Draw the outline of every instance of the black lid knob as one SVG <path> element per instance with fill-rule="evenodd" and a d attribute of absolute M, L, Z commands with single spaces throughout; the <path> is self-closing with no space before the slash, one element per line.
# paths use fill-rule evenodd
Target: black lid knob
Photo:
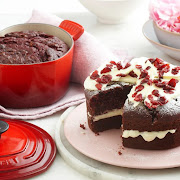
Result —
<path fill-rule="evenodd" d="M 0 137 L 1 139 L 1 134 L 5 132 L 9 129 L 9 124 L 4 121 L 0 121 Z"/>

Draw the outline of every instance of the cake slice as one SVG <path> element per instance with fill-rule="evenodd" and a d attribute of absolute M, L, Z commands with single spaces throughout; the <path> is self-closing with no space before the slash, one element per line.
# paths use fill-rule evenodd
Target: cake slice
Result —
<path fill-rule="evenodd" d="M 142 104 L 137 105 L 139 106 L 134 107 L 134 105 L 127 99 L 124 106 L 123 121 L 123 134 L 122 136 L 123 140 L 123 144 L 125 147 L 142 149 L 157 150 L 167 149 L 179 146 L 180 144 L 180 98 L 174 99 L 168 103 L 163 106 L 160 106 L 155 109 L 149 109 Z"/>
<path fill-rule="evenodd" d="M 87 111 L 88 123 L 91 130 L 96 133 L 99 132 L 110 129 L 115 128 L 117 129 L 121 127 L 122 121 L 123 106 L 132 87 L 132 84 L 126 83 L 117 83 L 106 87 L 106 89 L 102 91 L 98 90 L 93 91 L 85 89 L 85 94 L 87 107 Z"/>

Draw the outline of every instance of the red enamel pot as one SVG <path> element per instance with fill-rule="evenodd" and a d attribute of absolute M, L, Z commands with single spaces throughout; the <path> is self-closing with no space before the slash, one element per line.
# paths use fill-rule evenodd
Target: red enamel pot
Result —
<path fill-rule="evenodd" d="M 10 108 L 28 108 L 44 106 L 52 104 L 56 102 L 65 95 L 68 88 L 71 72 L 72 63 L 74 46 L 74 41 L 76 40 L 83 34 L 84 30 L 82 26 L 76 23 L 71 21 L 66 20 L 61 23 L 59 27 L 54 26 L 46 24 L 33 23 L 21 24 L 12 26 L 5 29 L 0 32 L 0 36 L 4 36 L 6 33 L 18 31 L 30 30 L 41 31 L 46 33 L 57 37 L 64 41 L 69 47 L 69 51 L 65 55 L 60 58 L 56 60 L 41 63 L 37 64 L 0 64 L 0 105 Z"/>

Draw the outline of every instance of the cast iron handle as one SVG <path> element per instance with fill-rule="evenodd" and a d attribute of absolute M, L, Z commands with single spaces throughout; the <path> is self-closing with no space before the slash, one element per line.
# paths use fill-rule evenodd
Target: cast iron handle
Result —
<path fill-rule="evenodd" d="M 79 24 L 75 22 L 68 20 L 64 20 L 64 22 L 63 20 L 59 26 L 61 28 L 68 32 L 72 37 L 74 41 L 78 39 L 84 32 L 84 30 L 83 26 L 82 26 Z"/>

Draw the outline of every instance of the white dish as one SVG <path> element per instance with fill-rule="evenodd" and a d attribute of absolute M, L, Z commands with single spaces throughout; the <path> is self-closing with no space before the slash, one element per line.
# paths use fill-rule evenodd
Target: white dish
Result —
<path fill-rule="evenodd" d="M 175 48 L 180 49 L 180 33 L 167 31 L 168 30 L 163 29 L 154 22 L 153 23 L 154 30 L 158 39 L 160 43 L 165 45 L 171 47 Z"/>
<path fill-rule="evenodd" d="M 126 17 L 128 17 L 138 6 L 142 4 L 144 0 L 79 0 L 82 5 L 90 11 L 97 16 L 98 21 L 102 22 L 100 23 L 111 24 L 118 24 L 124 21 Z"/>
<path fill-rule="evenodd" d="M 179 61 L 180 61 L 180 49 L 173 48 L 165 45 L 161 44 L 157 38 L 153 27 L 153 22 L 154 21 L 150 20 L 148 21 L 144 24 L 144 25 L 142 29 L 142 31 L 144 35 L 151 44 L 161 51 L 173 58 Z"/>

